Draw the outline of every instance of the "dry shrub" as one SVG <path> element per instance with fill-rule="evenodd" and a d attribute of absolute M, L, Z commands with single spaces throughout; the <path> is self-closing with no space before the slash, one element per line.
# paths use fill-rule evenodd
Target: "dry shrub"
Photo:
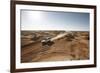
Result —
<path fill-rule="evenodd" d="M 67 41 L 72 41 L 75 37 L 73 33 L 68 33 L 70 34 L 66 35 Z"/>

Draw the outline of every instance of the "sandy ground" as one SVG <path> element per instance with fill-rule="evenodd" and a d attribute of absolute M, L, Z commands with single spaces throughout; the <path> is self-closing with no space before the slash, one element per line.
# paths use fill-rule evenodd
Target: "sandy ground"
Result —
<path fill-rule="evenodd" d="M 82 60 L 89 59 L 89 39 L 87 37 L 89 36 L 89 32 L 79 32 L 75 33 L 75 38 L 71 40 L 70 41 L 68 37 L 64 37 L 57 40 L 55 40 L 53 45 L 48 47 L 42 46 L 41 41 L 40 43 L 41 38 L 37 39 L 39 40 L 25 45 L 23 47 L 22 45 L 21 52 L 21 62 L 40 62 L 45 61 L 43 62 L 52 61 L 63 61 L 67 60 L 65 61 L 70 60 Z M 53 33 L 53 37 L 54 37 L 58 34 L 54 35 L 56 33 Z M 38 34 L 40 35 L 44 35 L 43 32 L 42 34 Z M 31 41 L 26 41 L 27 43 Z M 23 43 L 23 40 L 22 41 Z"/>

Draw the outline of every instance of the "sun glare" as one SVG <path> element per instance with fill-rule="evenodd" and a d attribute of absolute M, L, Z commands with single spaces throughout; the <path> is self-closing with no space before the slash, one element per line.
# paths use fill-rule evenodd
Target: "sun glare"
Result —
<path fill-rule="evenodd" d="M 32 16 L 33 18 L 38 20 L 42 18 L 42 13 L 39 11 L 34 11 L 32 14 Z"/>

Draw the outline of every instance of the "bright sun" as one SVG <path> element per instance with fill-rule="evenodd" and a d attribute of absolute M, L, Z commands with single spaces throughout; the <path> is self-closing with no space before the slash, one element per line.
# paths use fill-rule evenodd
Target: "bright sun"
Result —
<path fill-rule="evenodd" d="M 32 16 L 33 18 L 38 20 L 42 18 L 42 13 L 39 11 L 34 11 L 32 14 Z"/>

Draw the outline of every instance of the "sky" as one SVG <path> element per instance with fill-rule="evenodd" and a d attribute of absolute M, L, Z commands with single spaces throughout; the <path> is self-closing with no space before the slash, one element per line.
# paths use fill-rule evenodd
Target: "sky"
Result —
<path fill-rule="evenodd" d="M 21 30 L 58 30 L 73 31 L 89 31 L 90 17 L 89 13 L 83 13 L 81 12 L 82 13 L 76 12 L 62 12 L 58 11 L 60 12 L 56 11 L 58 12 L 54 11 L 42 11 L 26 10 L 21 10 Z"/>

